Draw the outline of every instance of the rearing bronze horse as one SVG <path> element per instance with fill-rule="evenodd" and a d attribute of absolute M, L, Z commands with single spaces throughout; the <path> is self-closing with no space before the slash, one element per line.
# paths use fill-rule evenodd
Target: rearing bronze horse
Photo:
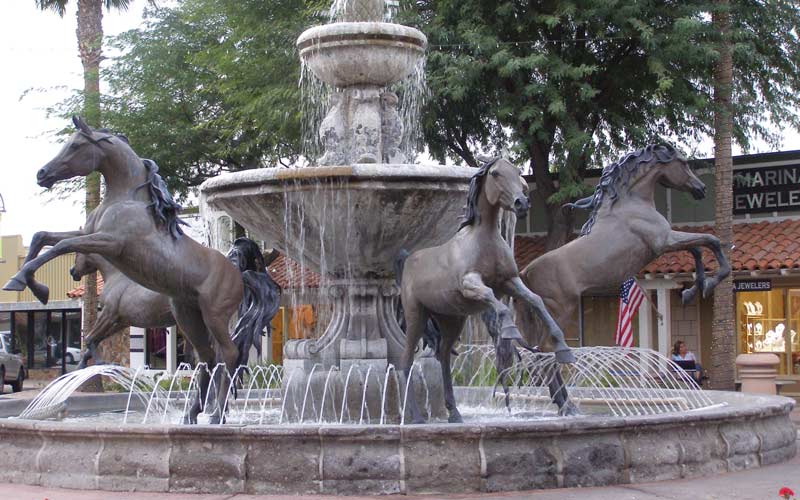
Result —
<path fill-rule="evenodd" d="M 467 316 L 491 308 L 496 314 L 496 325 L 500 340 L 523 340 L 512 318 L 511 311 L 500 301 L 502 297 L 509 295 L 532 310 L 542 320 L 553 343 L 557 360 L 561 363 L 572 363 L 575 359 L 559 327 L 547 311 L 540 297 L 529 290 L 520 279 L 511 248 L 502 238 L 499 228 L 499 218 L 503 209 L 514 210 L 518 217 L 526 217 L 529 206 L 527 188 L 517 168 L 505 159 L 496 158 L 485 163 L 471 179 L 468 195 L 466 216 L 455 236 L 441 246 L 416 251 L 409 256 L 400 270 L 401 278 L 401 297 L 406 323 L 406 343 L 400 367 L 407 381 L 407 392 L 413 394 L 413 377 L 408 376 L 412 365 L 417 344 L 422 336 L 429 318 L 433 318 L 442 332 L 436 354 L 441 366 L 444 384 L 445 400 L 450 422 L 461 422 L 462 418 L 456 406 L 450 370 L 450 358 L 453 345 L 459 337 Z M 424 422 L 415 398 L 411 396 L 408 401 L 413 423 Z"/>
<path fill-rule="evenodd" d="M 615 163 L 606 167 L 593 195 L 566 206 L 593 210 L 583 227 L 580 237 L 535 259 L 524 268 L 520 275 L 527 286 L 541 296 L 556 321 L 565 332 L 575 334 L 578 326 L 578 306 L 583 293 L 591 289 L 617 288 L 628 278 L 635 275 L 654 258 L 666 252 L 687 250 L 694 256 L 696 267 L 696 276 L 693 286 L 682 293 L 683 303 L 690 302 L 699 290 L 705 298 L 730 272 L 730 266 L 721 250 L 719 239 L 710 234 L 673 231 L 669 222 L 655 207 L 654 194 L 657 185 L 691 193 L 695 199 L 705 198 L 705 185 L 692 171 L 686 159 L 670 144 L 656 144 L 628 154 Z M 548 341 L 544 332 L 536 332 L 536 320 L 520 307 L 517 312 L 529 341 Z M 720 265 L 715 277 L 707 278 L 704 273 L 701 246 L 709 247 Z"/>
<path fill-rule="evenodd" d="M 80 118 L 74 116 L 73 121 L 77 129 L 59 153 L 37 173 L 38 185 L 47 188 L 62 180 L 98 171 L 104 177 L 106 188 L 104 200 L 88 217 L 83 230 L 60 233 L 38 233 L 34 235 L 26 262 L 18 273 L 4 286 L 4 290 L 23 291 L 27 285 L 41 302 L 47 303 L 49 289 L 34 279 L 36 269 L 57 256 L 72 252 L 99 254 L 136 283 L 170 297 L 171 308 L 177 323 L 195 349 L 201 361 L 214 367 L 218 357 L 233 375 L 240 354 L 229 332 L 228 326 L 243 297 L 246 284 L 237 268 L 218 251 L 204 247 L 182 233 L 178 216 L 179 206 L 170 195 L 154 161 L 139 159 L 124 137 L 91 128 Z M 200 397 L 195 399 L 187 419 L 194 423 L 206 397 L 210 381 L 208 374 L 200 370 Z M 229 377 L 221 376 L 216 401 L 223 401 L 228 391 Z M 224 415 L 218 404 L 210 422 L 220 422 Z M 51 249 L 36 257 L 45 245 L 54 245 Z M 252 296 L 260 301 L 259 290 L 252 290 Z M 217 354 L 212 346 L 211 339 L 217 344 Z"/>

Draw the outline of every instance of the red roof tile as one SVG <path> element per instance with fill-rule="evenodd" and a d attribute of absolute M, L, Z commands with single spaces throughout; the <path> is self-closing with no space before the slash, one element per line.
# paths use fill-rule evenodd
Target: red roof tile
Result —
<path fill-rule="evenodd" d="M 320 279 L 319 275 L 307 267 L 301 268 L 300 264 L 293 260 L 288 258 L 281 254 L 268 266 L 269 273 L 276 282 L 284 289 L 299 288 L 303 283 L 306 288 L 318 288 Z"/>
<path fill-rule="evenodd" d="M 85 282 L 71 290 L 67 292 L 67 297 L 74 299 L 83 297 L 85 293 Z M 102 292 L 104 285 L 104 281 L 102 275 L 98 273 L 97 276 L 97 291 L 98 295 Z"/>
<path fill-rule="evenodd" d="M 762 271 L 782 269 L 800 269 L 800 220 L 786 220 L 778 222 L 763 222 L 734 224 L 734 246 L 731 258 L 732 271 Z M 642 273 L 665 274 L 693 273 L 694 269 L 694 258 L 686 251 L 668 253 L 656 258 L 643 269 Z M 515 258 L 520 269 L 544 252 L 544 237 L 516 236 L 515 241 Z M 716 271 L 716 262 L 709 250 L 703 248 L 703 260 L 706 271 Z M 674 229 L 688 232 L 700 232 L 713 233 L 712 226 L 697 226 L 695 227 L 677 227 Z"/>

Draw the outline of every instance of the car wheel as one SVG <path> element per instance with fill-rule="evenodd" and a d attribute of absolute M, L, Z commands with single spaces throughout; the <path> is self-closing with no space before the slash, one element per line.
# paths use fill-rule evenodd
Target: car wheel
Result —
<path fill-rule="evenodd" d="M 70 353 L 67 353 L 66 356 L 66 363 L 69 364 L 74 364 L 75 362 L 74 356 Z"/>
<path fill-rule="evenodd" d="M 13 382 L 11 384 L 13 392 L 21 392 L 23 388 L 24 374 L 24 370 L 21 366 L 16 380 Z"/>
<path fill-rule="evenodd" d="M 3 394 L 4 390 L 5 378 L 5 367 L 0 367 L 0 395 Z"/>

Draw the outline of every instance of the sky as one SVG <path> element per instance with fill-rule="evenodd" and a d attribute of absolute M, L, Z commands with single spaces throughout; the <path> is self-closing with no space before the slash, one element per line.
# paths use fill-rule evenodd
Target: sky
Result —
<path fill-rule="evenodd" d="M 0 18 L 0 61 L 3 69 L 0 81 L 0 142 L 3 160 L 0 166 L 0 191 L 5 203 L 6 211 L 0 220 L 0 235 L 22 234 L 26 245 L 34 232 L 40 230 L 61 231 L 77 229 L 85 219 L 82 207 L 83 196 L 79 193 L 66 200 L 55 199 L 36 184 L 36 172 L 58 153 L 61 147 L 52 132 L 68 124 L 61 118 L 46 118 L 45 108 L 53 105 L 70 95 L 70 90 L 82 88 L 82 67 L 78 57 L 76 37 L 76 0 L 70 1 L 67 12 L 63 18 L 50 11 L 41 11 L 36 8 L 34 0 L 3 0 L 3 14 Z M 134 0 L 128 12 L 105 11 L 103 22 L 105 33 L 111 35 L 137 27 L 141 22 L 143 8 L 146 2 Z"/>
<path fill-rule="evenodd" d="M 53 12 L 37 10 L 34 0 L 3 0 L 3 14 L 0 18 L 0 61 L 4 70 L 0 82 L 0 144 L 3 160 L 0 166 L 0 190 L 7 212 L 0 215 L 0 235 L 21 234 L 27 245 L 33 233 L 40 230 L 61 231 L 77 229 L 85 219 L 82 192 L 67 199 L 57 199 L 36 185 L 35 172 L 54 157 L 61 147 L 53 132 L 67 125 L 63 119 L 46 117 L 45 109 L 70 95 L 71 91 L 82 87 L 82 68 L 77 54 L 75 12 L 77 0 L 70 1 L 67 14 L 62 18 Z M 105 11 L 103 22 L 106 35 L 112 35 L 140 26 L 145 1 L 134 0 L 128 12 Z M 789 129 L 784 137 L 783 150 L 800 149 L 800 133 Z M 697 147 L 697 153 L 704 157 L 712 156 L 713 149 L 711 141 Z M 755 144 L 749 152 L 763 152 L 773 150 L 764 144 Z M 742 152 L 734 145 L 734 155 Z"/>

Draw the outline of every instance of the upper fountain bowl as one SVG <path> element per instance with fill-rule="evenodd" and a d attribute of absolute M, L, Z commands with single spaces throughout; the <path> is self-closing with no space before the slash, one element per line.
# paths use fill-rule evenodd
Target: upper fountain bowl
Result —
<path fill-rule="evenodd" d="M 409 75 L 419 61 L 423 58 L 427 42 L 425 35 L 417 29 L 397 24 L 380 22 L 338 22 L 311 28 L 302 33 L 297 41 L 299 56 L 319 79 L 330 85 L 340 88 L 356 85 L 372 85 L 384 87 Z"/>
<path fill-rule="evenodd" d="M 201 186 L 202 198 L 211 208 L 224 211 L 253 234 L 273 244 L 291 258 L 303 259 L 313 270 L 334 278 L 394 279 L 394 261 L 401 249 L 412 251 L 441 244 L 456 233 L 463 210 L 470 179 L 475 171 L 469 167 L 383 164 L 356 164 L 347 166 L 287 169 L 271 168 L 224 174 L 207 181 Z"/>

